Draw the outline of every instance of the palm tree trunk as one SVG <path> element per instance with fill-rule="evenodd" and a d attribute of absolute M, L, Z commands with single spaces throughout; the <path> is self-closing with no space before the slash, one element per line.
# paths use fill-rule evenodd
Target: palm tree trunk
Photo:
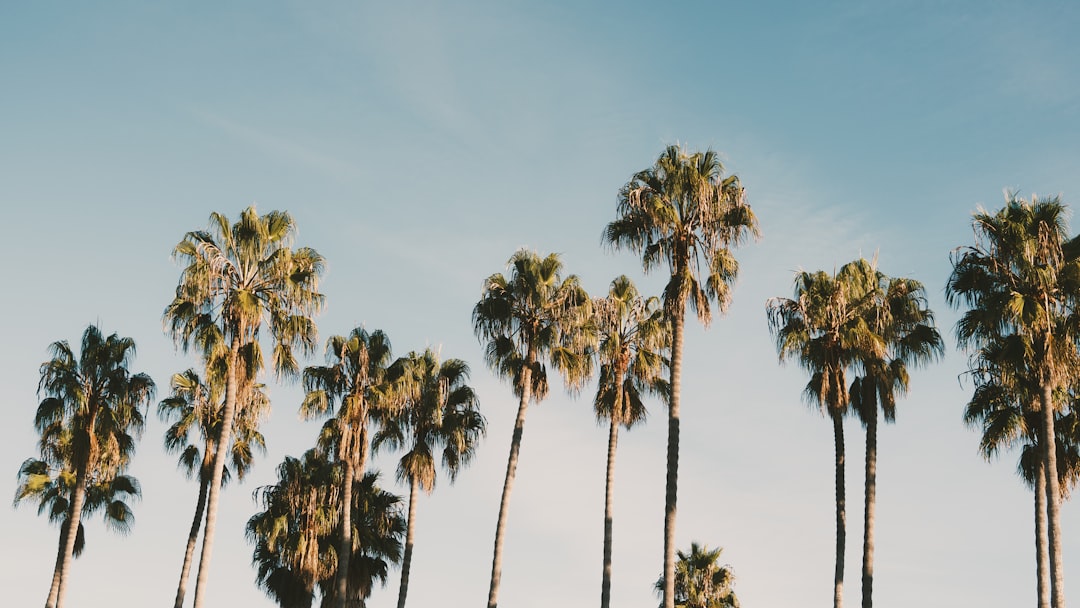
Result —
<path fill-rule="evenodd" d="M 67 524 L 66 518 L 64 524 L 59 536 L 59 540 L 54 568 L 54 572 L 47 601 L 46 606 L 55 606 L 57 595 L 59 589 L 60 577 L 63 560 L 64 551 L 66 546 Z"/>
<path fill-rule="evenodd" d="M 414 546 L 415 516 L 417 498 L 418 482 L 415 477 L 411 477 L 409 505 L 407 525 L 406 544 L 402 560 L 401 575 L 397 608 L 404 608 L 408 589 L 411 565 L 411 560 Z"/>
<path fill-rule="evenodd" d="M 196 508 L 188 539 L 176 597 L 173 608 L 182 608 L 186 593 L 186 589 L 195 548 L 205 509 L 209 480 L 204 474 L 200 474 L 200 486 Z"/>
<path fill-rule="evenodd" d="M 606 476 L 604 534 L 602 591 L 601 598 L 601 608 L 610 608 L 610 595 L 612 568 L 612 560 L 613 492 L 614 473 L 619 421 L 616 412 L 612 412 L 609 435 Z M 621 388 L 616 403 L 616 411 L 621 403 Z M 616 375 L 617 381 L 622 377 Z"/>
<path fill-rule="evenodd" d="M 874 551 L 874 535 L 876 496 L 877 421 L 877 402 L 871 402 L 872 407 L 866 413 L 865 495 L 864 508 L 864 530 L 862 576 L 862 608 L 872 608 L 873 567 Z"/>
<path fill-rule="evenodd" d="M 1059 510 L 1061 498 L 1057 468 L 1056 439 L 1054 424 L 1055 418 L 1051 385 L 1045 381 L 1041 387 L 1041 405 L 1043 417 L 1043 460 L 1045 464 L 1044 475 L 1046 482 L 1046 495 L 1048 523 L 1048 546 L 1051 584 L 1051 600 L 1053 608 L 1065 608 L 1064 578 L 1063 569 Z"/>
<path fill-rule="evenodd" d="M 46 608 L 62 608 L 66 591 L 67 583 L 70 579 L 69 574 L 86 491 L 86 465 L 82 464 L 77 471 L 75 488 L 74 488 L 68 516 L 67 527 L 64 538 L 64 546 L 61 556 L 59 578 L 54 604 L 47 601 Z M 93 432 L 92 418 L 89 432 Z"/>
<path fill-rule="evenodd" d="M 528 402 L 531 397 L 532 367 L 536 360 L 535 348 L 530 345 L 520 378 L 521 384 L 519 405 L 512 438 L 505 479 L 501 499 L 495 539 L 492 569 L 487 608 L 496 608 L 498 591 L 501 579 L 501 562 L 505 528 L 507 517 L 509 499 L 515 477 Z"/>
<path fill-rule="evenodd" d="M 341 527 L 338 548 L 338 568 L 335 583 L 336 590 L 334 604 L 335 608 L 345 608 L 347 603 L 348 577 L 353 542 L 351 516 L 352 512 L 352 492 L 355 474 L 352 453 L 345 459 L 344 466 L 341 496 Z"/>
<path fill-rule="evenodd" d="M 668 426 L 667 465 L 665 499 L 664 540 L 664 571 L 663 608 L 674 608 L 675 562 L 675 532 L 680 429 L 679 407 L 685 308 L 685 305 L 678 305 L 672 316 L 672 353 L 670 371 L 670 392 Z"/>
<path fill-rule="evenodd" d="M 1050 608 L 1050 583 L 1048 566 L 1047 520 L 1045 466 L 1040 457 L 1034 482 L 1035 488 L 1035 521 L 1036 543 L 1038 608 Z"/>
<path fill-rule="evenodd" d="M 844 438 L 842 416 L 841 412 L 837 410 L 832 410 L 831 415 L 833 422 L 835 450 L 836 532 L 836 548 L 834 582 L 834 608 L 841 608 L 843 603 L 843 591 L 844 563 L 846 539 L 846 512 L 845 479 L 844 473 L 845 465 Z"/>
<path fill-rule="evenodd" d="M 220 435 L 217 441 L 218 448 L 215 455 L 210 483 L 208 490 L 206 522 L 194 597 L 194 608 L 202 608 L 205 602 L 206 588 L 216 528 L 216 518 L 224 468 L 233 425 L 238 388 L 237 372 L 240 345 L 239 336 L 232 338 L 228 360 L 225 400 L 222 415 L 223 416 Z"/>

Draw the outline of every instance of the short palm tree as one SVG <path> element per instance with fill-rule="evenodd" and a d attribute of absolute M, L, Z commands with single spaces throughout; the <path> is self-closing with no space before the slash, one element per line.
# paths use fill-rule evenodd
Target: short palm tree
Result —
<path fill-rule="evenodd" d="M 862 361 L 882 359 L 886 356 L 886 345 L 882 336 L 876 332 L 871 315 L 879 299 L 879 274 L 872 263 L 861 259 L 844 265 L 833 276 L 823 271 L 797 273 L 793 298 L 773 298 L 768 301 L 767 308 L 770 329 L 774 335 L 781 363 L 794 358 L 812 376 L 804 391 L 805 397 L 831 419 L 834 433 L 836 510 L 836 543 L 833 599 L 835 608 L 841 608 L 843 596 L 844 556 L 846 537 L 845 457 L 843 418 L 849 406 L 847 374 Z"/>
<path fill-rule="evenodd" d="M 261 488 L 256 493 L 263 509 L 248 520 L 247 536 L 255 545 L 252 561 L 257 570 L 257 583 L 283 608 L 308 608 L 313 605 L 316 591 L 321 595 L 320 607 L 329 608 L 337 602 L 337 569 L 343 564 L 337 550 L 339 499 L 338 487 L 342 470 L 318 450 L 310 450 L 300 459 L 288 457 L 278 468 L 279 480 L 275 485 Z M 398 562 L 401 552 L 401 540 L 405 526 L 398 497 L 377 487 L 377 472 L 368 472 L 361 478 L 355 479 L 351 494 L 353 501 L 350 519 L 355 525 L 345 601 L 350 606 L 362 606 L 376 581 L 385 582 L 390 564 Z"/>
<path fill-rule="evenodd" d="M 188 232 L 174 250 L 174 257 L 185 264 L 174 297 L 164 312 L 164 324 L 176 343 L 186 351 L 194 346 L 207 362 L 220 355 L 225 359 L 225 387 L 221 429 L 216 446 L 230 445 L 245 365 L 262 369 L 260 335 L 271 334 L 273 367 L 279 376 L 294 377 L 299 371 L 294 349 L 309 353 L 316 347 L 316 328 L 312 317 L 321 307 L 324 298 L 317 290 L 325 262 L 314 249 L 290 247 L 297 229 L 290 213 L 275 211 L 260 216 L 253 206 L 244 210 L 235 224 L 221 213 L 212 213 L 208 230 Z M 215 533 L 219 497 L 228 450 L 216 451 L 207 496 L 205 529 L 195 591 L 194 608 L 203 607 Z"/>
<path fill-rule="evenodd" d="M 854 379 L 849 393 L 852 410 L 858 415 L 866 430 L 864 505 L 864 531 L 862 577 L 862 608 L 871 608 L 872 600 L 876 493 L 877 433 L 878 410 L 880 406 L 886 422 L 895 422 L 896 398 L 906 393 L 909 385 L 908 368 L 928 363 L 945 355 L 943 341 L 934 324 L 933 313 L 928 309 L 924 286 L 917 281 L 905 278 L 890 278 L 878 271 L 878 304 L 870 313 L 873 330 L 881 336 L 886 348 L 885 357 L 872 356 L 861 361 L 861 374 Z"/>
<path fill-rule="evenodd" d="M 304 372 L 305 398 L 301 406 L 301 414 L 307 418 L 331 414 L 330 424 L 335 431 L 324 437 L 332 438 L 333 446 L 326 446 L 333 454 L 333 459 L 342 469 L 340 484 L 343 505 L 352 504 L 351 492 L 355 478 L 363 478 L 369 441 L 368 424 L 374 409 L 388 404 L 389 399 L 384 399 L 386 371 L 392 359 L 390 339 L 381 331 L 368 332 L 362 328 L 355 328 L 346 336 L 333 336 L 328 339 L 326 347 L 327 366 L 308 366 Z M 352 553 L 348 548 L 353 545 L 351 511 L 343 508 L 339 522 L 340 528 L 338 554 L 343 562 L 338 571 L 337 590 L 338 608 L 343 608 L 348 584 L 349 560 Z"/>
<path fill-rule="evenodd" d="M 494 274 L 485 281 L 482 298 L 474 308 L 472 316 L 475 332 L 485 346 L 485 361 L 499 375 L 512 380 L 514 393 L 519 399 L 498 517 L 487 608 L 495 608 L 501 577 L 501 557 L 510 495 L 515 477 L 527 408 L 530 401 L 539 401 L 546 396 L 548 385 L 545 361 L 561 372 L 568 388 L 578 388 L 591 371 L 591 358 L 589 350 L 590 332 L 585 329 L 591 317 L 591 301 L 575 275 L 561 277 L 562 263 L 555 253 L 542 258 L 536 253 L 524 249 L 516 252 L 509 261 L 509 276 Z"/>
<path fill-rule="evenodd" d="M 60 433 L 54 433 L 44 439 L 41 449 L 43 458 L 25 460 L 19 469 L 19 482 L 13 502 L 17 505 L 28 500 L 36 502 L 38 514 L 47 513 L 49 521 L 60 525 L 59 543 L 53 577 L 53 589 L 58 588 L 69 521 L 70 507 L 76 474 L 70 462 L 70 429 L 60 429 Z M 79 557 L 85 546 L 85 519 L 100 511 L 108 528 L 121 533 L 129 532 L 134 518 L 128 502 L 141 496 L 139 482 L 133 477 L 106 471 L 96 470 L 89 476 L 79 524 L 71 557 Z"/>
<path fill-rule="evenodd" d="M 758 234 L 757 219 L 745 201 L 744 190 L 737 176 L 724 176 L 721 162 L 714 151 L 690 154 L 678 146 L 668 146 L 653 166 L 635 174 L 618 194 L 618 218 L 607 225 L 602 239 L 616 249 L 628 249 L 641 255 L 645 272 L 665 264 L 671 274 L 662 297 L 672 325 L 666 486 L 665 495 L 664 572 L 668 587 L 664 591 L 664 608 L 672 608 L 680 421 L 680 398 L 685 310 L 688 305 L 695 311 L 700 321 L 707 326 L 712 318 L 711 301 L 716 302 L 719 313 L 726 311 L 739 267 L 731 248 Z"/>
<path fill-rule="evenodd" d="M 739 603 L 732 588 L 734 577 L 729 566 L 722 566 L 717 562 L 722 552 L 721 548 L 711 549 L 693 542 L 689 553 L 678 551 L 674 579 L 674 601 L 676 608 L 739 608 Z M 666 580 L 662 575 L 655 585 L 657 593 L 662 595 Z"/>
<path fill-rule="evenodd" d="M 658 298 L 641 296 L 631 280 L 624 275 L 612 281 L 607 297 L 594 299 L 594 323 L 599 336 L 596 354 L 599 366 L 599 380 L 594 405 L 598 422 L 608 422 L 609 427 L 606 469 L 603 563 L 601 608 L 609 608 L 612 568 L 613 488 L 616 451 L 620 426 L 629 429 L 646 418 L 644 396 L 651 393 L 666 399 L 669 385 L 662 375 L 668 363 L 665 356 L 670 340 L 670 326 Z"/>
<path fill-rule="evenodd" d="M 1057 197 L 1026 200 L 1006 191 L 1006 206 L 995 213 L 979 210 L 973 217 L 975 244 L 957 249 L 952 256 L 953 270 L 946 285 L 946 298 L 951 305 L 968 307 L 956 327 L 957 341 L 977 359 L 981 350 L 1007 339 L 1016 341 L 1018 357 L 1009 367 L 1024 372 L 1036 390 L 1038 408 L 1041 413 L 1043 462 L 1046 487 L 1051 605 L 1055 608 L 1065 607 L 1064 576 L 1061 550 L 1060 507 L 1061 497 L 1054 426 L 1055 414 L 1054 394 L 1074 376 L 1077 365 L 1075 318 L 1077 296 L 1080 292 L 1080 244 L 1067 236 L 1066 208 Z"/>
<path fill-rule="evenodd" d="M 211 382 L 206 382 L 193 368 L 174 375 L 171 380 L 171 395 L 159 403 L 158 414 L 163 421 L 174 421 L 165 432 L 165 446 L 167 451 L 179 454 L 179 464 L 189 476 L 198 476 L 199 488 L 194 517 L 189 532 L 174 608 L 182 608 L 185 597 L 190 569 L 198 536 L 205 513 L 206 498 L 222 422 L 221 410 L 224 379 L 221 368 L 210 374 Z M 241 480 L 252 465 L 255 451 L 265 452 L 265 440 L 257 428 L 270 406 L 269 400 L 260 386 L 249 379 L 242 383 L 242 396 L 235 418 L 230 452 L 232 469 Z M 230 470 L 227 466 L 223 473 L 223 485 L 228 481 Z M 198 439 L 192 440 L 194 434 Z"/>
<path fill-rule="evenodd" d="M 486 421 L 478 409 L 478 400 L 472 388 L 468 385 L 469 367 L 463 360 L 449 359 L 440 363 L 438 354 L 428 348 L 422 353 L 412 352 L 395 362 L 388 373 L 398 386 L 402 407 L 381 417 L 381 428 L 374 436 L 372 444 L 375 451 L 383 447 L 406 452 L 399 459 L 396 474 L 399 481 L 408 484 L 410 488 L 405 549 L 402 562 L 397 608 L 404 608 L 408 590 L 414 541 L 416 507 L 419 489 L 430 494 L 435 485 L 437 474 L 436 460 L 440 452 L 443 466 L 453 483 L 462 468 L 470 463 L 480 440 L 486 433 Z"/>
<path fill-rule="evenodd" d="M 106 484 L 122 473 L 134 451 L 135 441 L 143 427 L 143 409 L 152 401 L 155 385 L 148 375 L 130 372 L 128 368 L 135 353 L 135 344 L 132 339 L 112 334 L 105 338 L 96 326 L 90 324 L 83 334 L 78 357 L 66 341 L 54 342 L 50 348 L 53 357 L 41 366 L 38 392 L 46 395 L 39 405 L 34 422 L 42 437 L 43 445 L 58 433 L 70 433 L 65 441 L 68 459 L 74 478 L 63 535 L 65 545 L 58 554 L 59 574 L 55 578 L 45 607 L 55 608 L 63 605 L 74 547 L 91 480 L 97 475 Z"/>

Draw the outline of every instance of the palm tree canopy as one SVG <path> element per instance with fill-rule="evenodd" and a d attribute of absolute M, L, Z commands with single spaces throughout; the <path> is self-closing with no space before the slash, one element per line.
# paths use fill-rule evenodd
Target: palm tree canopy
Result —
<path fill-rule="evenodd" d="M 745 199 L 745 192 L 737 175 L 726 176 L 718 155 L 712 150 L 690 154 L 680 147 L 672 145 L 659 156 L 654 166 L 636 173 L 620 191 L 618 201 L 618 218 L 605 228 L 603 241 L 617 248 L 625 248 L 642 255 L 643 268 L 647 272 L 665 262 L 669 266 L 671 277 L 665 288 L 664 300 L 670 311 L 688 302 L 703 323 L 708 324 L 712 316 L 710 300 L 717 301 L 720 314 L 725 311 L 731 299 L 731 288 L 737 276 L 738 264 L 731 249 L 751 236 L 760 236 L 757 220 Z"/>
<path fill-rule="evenodd" d="M 795 359 L 812 376 L 804 393 L 810 403 L 818 405 L 823 411 L 845 412 L 848 405 L 849 396 L 846 378 L 847 371 L 858 366 L 864 361 L 884 358 L 886 351 L 885 339 L 875 330 L 872 314 L 878 301 L 880 276 L 873 263 L 861 259 L 844 265 L 833 276 L 821 270 L 813 273 L 803 271 L 796 274 L 794 298 L 771 298 L 767 304 L 769 327 L 774 334 L 780 361 Z"/>
<path fill-rule="evenodd" d="M 274 339 L 273 362 L 276 373 L 292 376 L 300 371 L 293 350 L 299 346 L 304 353 L 311 353 L 316 345 L 316 327 L 311 317 L 321 309 L 325 297 L 317 291 L 319 279 L 324 269 L 324 259 L 314 250 L 306 247 L 290 248 L 297 229 L 292 217 L 288 212 L 273 211 L 260 216 L 252 205 L 243 211 L 235 224 L 222 214 L 212 213 L 208 230 L 188 232 L 174 250 L 174 257 L 185 264 L 174 299 L 165 310 L 164 319 L 170 334 L 184 350 L 196 345 L 205 354 L 215 344 L 238 344 L 256 349 L 263 324 L 268 324 Z M 262 362 L 261 352 L 255 352 L 248 360 Z"/>
<path fill-rule="evenodd" d="M 643 298 L 631 280 L 624 275 L 612 280 L 607 297 L 593 300 L 594 324 L 598 333 L 597 360 L 600 369 L 598 387 L 594 403 L 598 423 L 613 419 L 628 429 L 645 418 L 646 410 L 643 399 L 644 394 L 652 394 L 667 398 L 668 382 L 664 376 L 668 363 L 665 355 L 670 343 L 670 325 L 658 297 Z"/>
<path fill-rule="evenodd" d="M 1065 207 L 1058 197 L 1024 199 L 1006 191 L 1006 205 L 994 214 L 981 210 L 974 215 L 975 244 L 957 249 L 952 256 L 953 270 L 946 284 L 946 297 L 950 305 L 969 307 L 956 326 L 956 337 L 961 347 L 978 350 L 1005 336 L 1016 336 L 1022 341 L 1021 346 L 1032 355 L 1032 371 L 1056 383 L 1076 362 L 1076 347 L 1067 336 L 1075 334 L 1075 294 L 1080 293 L 1080 242 L 1069 238 Z"/>
<path fill-rule="evenodd" d="M 437 456 L 440 452 L 443 466 L 453 481 L 461 469 L 471 462 L 480 438 L 486 434 L 486 420 L 478 409 L 479 401 L 474 391 L 467 383 L 470 371 L 466 362 L 455 358 L 440 362 L 437 354 L 429 348 L 422 353 L 411 352 L 391 365 L 389 375 L 402 401 L 401 409 L 380 416 L 380 429 L 373 437 L 373 449 L 406 450 L 399 460 L 396 473 L 398 480 L 406 484 L 415 479 L 423 491 L 430 493 L 435 485 Z"/>
<path fill-rule="evenodd" d="M 548 384 L 546 370 L 541 358 L 546 358 L 563 376 L 568 388 L 576 390 L 591 373 L 590 341 L 592 332 L 582 330 L 591 317 L 591 302 L 575 274 L 562 278 L 562 263 L 557 254 L 541 257 L 536 253 L 523 249 L 516 252 L 508 262 L 509 276 L 494 274 L 485 281 L 482 298 L 474 308 L 472 316 L 475 332 L 485 344 L 485 360 L 496 373 L 513 381 L 515 394 L 522 395 L 520 381 L 522 368 L 532 356 L 531 394 L 537 402 L 546 396 Z"/>
<path fill-rule="evenodd" d="M 718 560 L 722 552 L 722 548 L 710 549 L 693 541 L 689 554 L 678 550 L 675 574 L 675 605 L 679 608 L 739 608 L 739 603 L 732 588 L 734 577 L 729 566 L 719 565 Z M 664 589 L 664 579 L 662 575 L 654 586 L 659 594 Z"/>

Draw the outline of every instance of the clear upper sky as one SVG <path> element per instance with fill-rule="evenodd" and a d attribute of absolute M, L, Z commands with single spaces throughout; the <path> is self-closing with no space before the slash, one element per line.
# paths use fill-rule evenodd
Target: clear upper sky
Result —
<path fill-rule="evenodd" d="M 317 248 L 328 260 L 320 340 L 362 324 L 387 331 L 398 355 L 430 345 L 470 362 L 490 431 L 473 467 L 420 502 L 410 601 L 414 606 L 477 606 L 485 599 L 499 496 L 516 400 L 485 367 L 469 319 L 485 277 L 500 270 L 517 247 L 556 253 L 596 296 L 621 272 L 655 293 L 662 278 L 643 276 L 635 256 L 602 249 L 599 233 L 614 216 L 617 189 L 671 143 L 718 150 L 746 187 L 765 237 L 738 250 L 742 274 L 730 312 L 706 331 L 692 323 L 686 345 L 678 545 L 721 545 L 745 607 L 826 605 L 831 594 L 833 554 L 832 431 L 827 421 L 800 401 L 805 372 L 778 364 L 763 310 L 767 297 L 790 295 L 794 270 L 834 269 L 861 255 L 878 257 L 882 271 L 923 280 L 951 351 L 944 362 L 915 373 L 896 425 L 881 429 L 875 594 L 878 606 L 1017 606 L 1034 600 L 1033 500 L 1014 473 L 1015 453 L 988 466 L 977 454 L 978 435 L 960 421 L 971 386 L 951 336 L 956 316 L 941 296 L 952 248 L 971 242 L 970 212 L 1001 205 L 1003 187 L 1080 202 L 1080 5 L 1066 2 L 623 2 L 9 3 L 0 4 L 0 258 L 7 262 L 0 308 L 0 397 L 7 418 L 0 429 L 0 462 L 13 492 L 18 465 L 34 453 L 37 370 L 53 340 L 77 341 L 88 322 L 137 339 L 135 369 L 152 374 L 165 397 L 169 376 L 194 363 L 175 351 L 159 320 L 180 274 L 169 253 L 186 231 L 205 227 L 211 210 L 234 216 L 248 204 L 291 211 L 300 227 L 299 244 Z M 593 422 L 590 384 L 576 398 L 559 389 L 529 413 L 506 543 L 501 605 L 517 608 L 590 605 L 599 597 L 606 432 Z M 164 425 L 151 417 L 133 466 L 145 492 L 132 534 L 120 539 L 91 519 L 86 554 L 75 562 L 68 603 L 83 608 L 162 605 L 172 600 L 197 491 L 160 447 Z M 616 477 L 613 604 L 653 607 L 652 585 L 661 571 L 665 415 L 655 402 L 649 424 L 622 435 Z M 298 421 L 300 390 L 268 379 L 275 409 L 264 430 L 270 447 L 246 481 L 223 494 L 210 589 L 211 605 L 271 606 L 254 581 L 243 525 L 255 509 L 250 492 L 273 479 L 277 463 L 312 446 L 319 423 Z M 3 604 L 30 607 L 46 598 L 58 533 L 28 505 L 0 512 Z M 860 596 L 862 429 L 849 421 L 847 602 Z M 1080 594 L 1080 511 L 1071 503 L 1064 508 L 1066 581 Z M 369 602 L 375 608 L 394 605 L 397 570 Z M 384 485 L 401 492 L 383 458 Z"/>

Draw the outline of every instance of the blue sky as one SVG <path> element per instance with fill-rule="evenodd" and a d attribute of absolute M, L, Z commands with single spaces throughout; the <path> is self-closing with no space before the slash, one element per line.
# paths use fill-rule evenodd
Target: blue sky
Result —
<path fill-rule="evenodd" d="M 882 271 L 923 280 L 951 352 L 942 363 L 916 373 L 895 425 L 881 430 L 875 596 L 879 606 L 1013 606 L 1034 598 L 1032 498 L 1013 473 L 1014 453 L 987 466 L 959 416 L 971 389 L 950 336 L 956 316 L 941 297 L 952 248 L 971 242 L 970 212 L 1001 205 L 1001 190 L 1080 197 L 1080 63 L 1073 47 L 1080 11 L 1073 3 L 911 2 L 620 3 L 569 2 L 207 3 L 4 4 L 0 10 L 0 196 L 5 222 L 6 297 L 0 300 L 0 397 L 11 416 L 0 432 L 0 463 L 12 474 L 34 452 L 37 369 L 53 340 L 77 341 L 88 322 L 137 339 L 136 369 L 152 374 L 164 394 L 169 375 L 191 365 L 162 332 L 160 317 L 180 274 L 169 253 L 186 231 L 204 227 L 211 210 L 234 216 L 247 205 L 291 211 L 300 227 L 299 243 L 317 248 L 328 260 L 321 339 L 363 325 L 387 331 L 398 355 L 430 345 L 470 362 L 490 431 L 473 467 L 420 503 L 410 601 L 415 605 L 479 605 L 486 593 L 494 526 L 515 404 L 508 388 L 485 369 L 468 317 L 485 277 L 500 270 L 517 247 L 556 253 L 595 295 L 621 272 L 655 292 L 662 278 L 642 275 L 634 256 L 602 249 L 599 232 L 614 216 L 617 189 L 671 143 L 716 150 L 744 183 L 764 237 L 738 250 L 742 273 L 730 312 L 707 330 L 692 325 L 687 337 L 678 543 L 721 545 L 744 606 L 798 606 L 829 601 L 833 558 L 831 425 L 800 401 L 804 372 L 778 364 L 763 310 L 766 298 L 790 295 L 793 271 L 827 269 L 877 253 Z M 501 602 L 508 606 L 586 605 L 599 596 L 605 431 L 594 424 L 589 386 L 576 398 L 558 390 L 529 413 L 508 531 Z M 86 555 L 75 563 L 69 598 L 81 606 L 150 605 L 171 599 L 197 491 L 159 447 L 164 424 L 152 420 L 133 466 L 145 489 L 132 535 L 118 539 L 92 520 Z M 614 602 L 621 606 L 655 606 L 651 586 L 661 568 L 665 415 L 654 403 L 651 423 L 622 436 L 616 474 Z M 312 445 L 318 424 L 298 421 L 299 388 L 270 381 L 274 412 L 265 429 L 270 449 L 246 482 L 223 495 L 210 591 L 213 604 L 272 605 L 255 586 L 242 524 L 255 511 L 250 492 L 273 479 L 276 463 Z M 32 605 L 47 594 L 57 532 L 26 505 L 0 515 L 0 534 L 7 546 L 0 578 L 11 606 Z M 861 536 L 862 430 L 849 422 L 847 602 L 857 601 Z M 1079 512 L 1069 503 L 1064 509 L 1066 580 L 1080 580 Z M 369 604 L 390 607 L 396 597 L 397 571 Z"/>

